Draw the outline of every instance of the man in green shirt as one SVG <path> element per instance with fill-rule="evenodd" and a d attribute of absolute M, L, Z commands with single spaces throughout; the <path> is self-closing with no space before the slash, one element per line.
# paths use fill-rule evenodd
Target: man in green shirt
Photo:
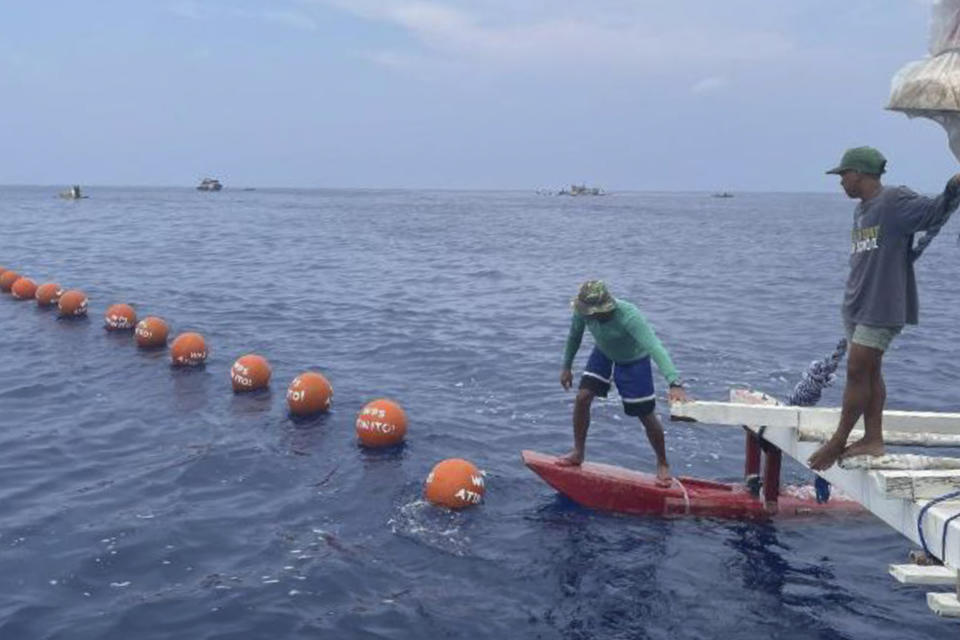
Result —
<path fill-rule="evenodd" d="M 656 455 L 658 484 L 667 485 L 672 483 L 665 450 L 663 427 L 655 413 L 655 394 L 650 363 L 651 357 L 669 383 L 669 402 L 684 402 L 687 398 L 680 378 L 667 352 L 642 314 L 633 304 L 613 298 L 603 281 L 585 281 L 572 301 L 573 315 L 565 350 L 560 382 L 565 390 L 572 386 L 572 364 L 586 327 L 594 338 L 595 345 L 580 381 L 573 414 L 574 450 L 557 460 L 557 464 L 563 466 L 578 466 L 584 459 L 586 438 L 590 420 L 590 407 L 595 396 L 606 397 L 612 382 L 616 383 L 626 414 L 640 419 Z"/>

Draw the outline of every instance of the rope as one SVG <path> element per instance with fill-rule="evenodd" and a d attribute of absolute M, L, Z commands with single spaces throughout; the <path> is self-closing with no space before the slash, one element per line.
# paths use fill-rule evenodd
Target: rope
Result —
<path fill-rule="evenodd" d="M 685 487 L 681 481 L 675 477 L 673 479 L 681 489 L 683 493 L 684 502 L 685 506 L 685 515 L 690 515 L 690 501 L 687 489 Z"/>
<path fill-rule="evenodd" d="M 918 514 L 917 525 L 920 542 L 924 552 L 929 556 L 934 556 L 928 547 L 924 536 L 922 527 L 923 519 L 927 511 L 933 506 L 939 503 L 955 498 L 960 497 L 960 491 L 955 491 L 940 496 L 933 499 L 923 506 Z M 946 522 L 945 524 L 942 542 L 945 550 L 945 544 L 947 531 Z M 949 518 L 952 520 L 956 515 Z"/>
<path fill-rule="evenodd" d="M 955 182 L 951 180 L 947 184 L 942 195 L 942 199 L 941 206 L 948 212 L 943 220 L 936 226 L 926 230 L 922 236 L 918 239 L 914 247 L 913 236 L 911 236 L 909 244 L 909 260 L 912 262 L 916 261 L 922 254 L 935 237 L 939 234 L 941 229 L 949 220 L 957 206 L 957 201 L 960 196 L 960 190 Z M 957 49 L 950 49 L 949 52 L 958 53 Z M 958 237 L 958 243 L 960 243 L 960 237 Z"/>
<path fill-rule="evenodd" d="M 821 360 L 812 362 L 803 374 L 801 379 L 787 399 L 787 404 L 795 406 L 814 406 L 820 400 L 823 389 L 831 385 L 836 377 L 835 372 L 846 353 L 847 345 L 846 339 L 840 339 L 833 353 Z"/>
<path fill-rule="evenodd" d="M 949 525 L 952 521 L 960 516 L 960 512 L 951 516 L 944 522 L 944 526 L 942 535 L 941 546 L 941 552 L 942 550 L 941 558 L 945 557 L 946 551 L 946 542 L 947 536 L 949 529 Z"/>
<path fill-rule="evenodd" d="M 812 362 L 787 400 L 788 405 L 799 406 L 815 406 L 821 397 L 822 390 L 832 384 L 836 377 L 835 373 L 846 352 L 848 342 L 842 338 L 838 343 L 833 353 L 819 361 Z M 814 486 L 817 502 L 821 504 L 828 502 L 830 497 L 830 483 L 819 476 L 815 476 Z"/>

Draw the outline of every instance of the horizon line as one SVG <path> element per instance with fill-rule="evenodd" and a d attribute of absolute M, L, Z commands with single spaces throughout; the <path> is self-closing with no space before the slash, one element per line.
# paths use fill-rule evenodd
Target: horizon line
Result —
<path fill-rule="evenodd" d="M 434 187 L 412 186 L 399 187 L 393 186 L 364 187 L 334 186 L 240 186 L 230 187 L 224 186 L 222 191 L 274 190 L 359 191 L 440 191 L 459 192 L 468 191 L 534 193 L 554 190 L 553 188 L 535 187 L 528 188 L 506 187 Z M 720 189 L 703 188 L 691 189 L 649 188 L 618 188 L 602 191 L 603 196 L 619 193 L 692 193 L 771 194 L 775 193 L 792 194 L 838 194 L 834 191 L 796 190 Z M 101 188 L 108 189 L 175 189 L 196 190 L 196 186 L 178 184 L 91 184 L 82 186 L 84 190 Z M 0 183 L 0 188 L 40 188 L 61 189 L 72 185 L 64 183 Z"/>

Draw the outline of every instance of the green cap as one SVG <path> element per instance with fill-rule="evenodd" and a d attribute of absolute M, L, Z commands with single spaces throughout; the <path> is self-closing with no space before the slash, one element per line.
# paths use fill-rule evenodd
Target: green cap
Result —
<path fill-rule="evenodd" d="M 866 146 L 848 149 L 843 155 L 839 165 L 836 167 L 827 171 L 826 174 L 840 174 L 845 171 L 854 171 L 865 174 L 880 175 L 885 172 L 886 158 L 875 148 Z"/>

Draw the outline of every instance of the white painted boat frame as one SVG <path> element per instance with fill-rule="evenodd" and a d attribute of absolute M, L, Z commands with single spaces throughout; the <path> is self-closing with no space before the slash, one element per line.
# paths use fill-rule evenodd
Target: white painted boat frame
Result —
<path fill-rule="evenodd" d="M 829 435 L 837 426 L 841 409 L 784 406 L 768 395 L 741 389 L 731 389 L 729 402 L 690 401 L 671 405 L 671 418 L 721 425 L 743 426 L 805 466 L 808 458 L 821 444 L 811 438 L 801 439 L 801 432 L 817 431 Z M 960 489 L 960 471 L 874 470 L 867 468 L 845 468 L 835 465 L 819 474 L 917 545 L 921 544 L 917 522 L 922 510 L 931 499 Z M 935 504 L 927 509 L 922 520 L 923 535 L 929 550 L 955 575 L 960 565 L 960 516 L 950 519 L 960 513 L 960 498 Z M 960 437 L 960 413 L 889 411 L 884 413 L 884 431 L 912 434 L 942 434 Z M 928 605 L 939 614 L 960 617 L 960 603 L 956 593 L 928 593 Z M 918 465 L 917 459 L 952 461 L 958 459 L 900 456 L 904 464 Z M 947 531 L 945 548 L 942 544 L 945 527 Z M 960 581 L 956 581 L 956 587 L 960 592 Z"/>
<path fill-rule="evenodd" d="M 699 422 L 727 425 L 763 425 L 769 429 L 787 428 L 809 432 L 816 431 L 832 434 L 838 423 L 841 409 L 762 404 L 744 404 L 732 399 L 731 402 L 696 401 L 671 405 L 671 417 L 675 419 L 692 419 Z M 960 413 L 921 412 L 890 410 L 884 412 L 884 431 L 906 433 L 945 434 L 960 436 Z M 745 397 L 751 395 L 776 401 L 772 397 L 743 389 L 731 389 L 731 396 Z M 862 418 L 855 427 L 863 428 Z"/>

